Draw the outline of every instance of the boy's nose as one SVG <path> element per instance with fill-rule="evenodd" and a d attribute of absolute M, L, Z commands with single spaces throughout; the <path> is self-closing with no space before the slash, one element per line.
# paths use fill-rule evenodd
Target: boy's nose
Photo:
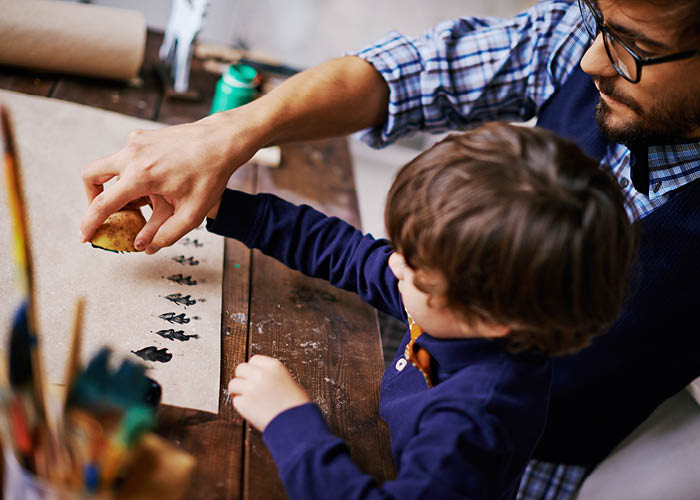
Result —
<path fill-rule="evenodd" d="M 608 56 L 605 48 L 602 33 L 599 33 L 594 42 L 585 53 L 580 63 L 582 70 L 591 75 L 606 77 L 615 76 L 617 73 Z"/>

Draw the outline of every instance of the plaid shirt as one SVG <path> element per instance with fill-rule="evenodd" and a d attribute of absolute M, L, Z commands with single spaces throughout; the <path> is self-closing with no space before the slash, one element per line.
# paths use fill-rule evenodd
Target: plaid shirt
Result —
<path fill-rule="evenodd" d="M 372 64 L 386 80 L 390 90 L 388 119 L 382 127 L 361 132 L 362 140 L 374 147 L 382 147 L 409 133 L 419 130 L 435 132 L 469 128 L 478 123 L 492 120 L 525 121 L 535 116 L 542 105 L 562 84 L 579 63 L 591 40 L 582 22 L 577 3 L 563 0 L 543 1 L 511 19 L 483 18 L 464 18 L 443 22 L 415 39 L 392 31 L 373 46 L 354 53 Z M 632 219 L 645 216 L 668 200 L 676 189 L 700 177 L 700 141 L 648 147 L 649 183 L 648 195 L 637 192 L 630 179 L 631 150 L 621 144 L 610 144 L 600 163 L 611 167 L 628 199 L 628 213 Z"/>

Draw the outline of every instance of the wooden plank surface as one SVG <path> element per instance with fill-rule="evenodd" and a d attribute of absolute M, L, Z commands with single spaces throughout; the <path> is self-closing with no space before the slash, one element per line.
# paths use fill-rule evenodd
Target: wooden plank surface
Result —
<path fill-rule="evenodd" d="M 159 433 L 198 458 L 198 464 L 188 498 L 265 499 L 286 498 L 273 462 L 257 431 L 252 431 L 233 409 L 224 390 L 237 365 L 257 352 L 280 358 L 320 406 L 332 430 L 347 441 L 353 456 L 362 469 L 380 480 L 392 477 L 393 467 L 386 430 L 377 414 L 379 382 L 383 368 L 376 313 L 355 295 L 335 289 L 323 281 L 307 278 L 256 252 L 251 252 L 238 242 L 226 240 L 222 308 L 222 346 L 219 415 L 162 405 L 159 411 Z M 53 97 L 171 124 L 194 121 L 208 114 L 217 76 L 203 71 L 197 60 L 193 62 L 190 86 L 202 95 L 201 101 L 181 101 L 165 97 L 152 69 L 163 34 L 149 32 L 145 60 L 140 82 L 129 84 L 61 75 L 41 74 L 0 66 L 0 88 Z M 306 203 L 330 215 L 336 215 L 359 227 L 359 214 L 347 143 L 344 138 L 310 143 L 288 145 L 283 148 L 283 166 L 278 169 L 244 167 L 235 174 L 233 182 L 236 188 L 249 192 L 262 191 L 274 192 L 296 203 Z"/>
<path fill-rule="evenodd" d="M 57 82 L 57 78 L 48 74 L 37 74 L 33 72 L 17 68 L 4 66 L 0 66 L 0 88 L 32 95 L 47 96 L 51 93 Z"/>
<path fill-rule="evenodd" d="M 250 316 L 250 352 L 272 355 L 280 359 L 320 407 L 332 431 L 347 442 L 353 459 L 365 471 L 381 481 L 393 476 L 393 464 L 388 443 L 388 433 L 378 417 L 379 383 L 383 370 L 383 364 L 376 312 L 360 300 L 356 294 L 337 289 L 323 280 L 309 278 L 256 251 L 253 256 L 252 290 Z M 359 214 L 347 143 L 344 139 L 330 140 L 288 145 L 283 148 L 283 166 L 278 169 L 259 168 L 256 188 L 257 192 L 273 192 L 295 203 L 305 203 L 331 216 L 337 216 L 359 226 Z M 260 500 L 286 497 L 278 477 L 269 477 L 268 472 L 275 465 L 258 432 L 248 427 L 249 438 L 246 442 L 244 500 Z"/>

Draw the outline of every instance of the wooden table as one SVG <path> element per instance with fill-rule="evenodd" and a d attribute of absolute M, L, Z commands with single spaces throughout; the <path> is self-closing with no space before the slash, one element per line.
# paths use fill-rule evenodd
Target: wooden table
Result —
<path fill-rule="evenodd" d="M 355 295 L 332 287 L 326 282 L 308 278 L 235 241 L 227 240 L 225 246 L 222 316 L 220 398 L 218 415 L 162 405 L 159 415 L 159 433 L 198 458 L 198 464 L 188 498 L 274 499 L 286 497 L 275 466 L 258 432 L 246 424 L 234 411 L 224 390 L 237 365 L 257 352 L 280 358 L 321 408 L 332 430 L 347 441 L 352 455 L 361 468 L 381 481 L 392 476 L 393 468 L 386 429 L 377 414 L 379 386 L 383 365 L 376 313 Z M 197 60 L 193 60 L 190 87 L 199 91 L 204 99 L 194 102 L 164 98 L 154 70 L 154 62 L 163 34 L 149 32 L 141 77 L 144 85 L 130 86 L 122 83 L 59 75 L 49 75 L 0 66 L 0 88 L 61 99 L 171 124 L 194 121 L 208 114 L 217 75 L 205 72 Z M 274 192 L 296 203 L 304 202 L 359 226 L 357 199 L 346 140 L 342 138 L 284 146 L 282 166 L 275 170 L 247 165 L 234 175 L 237 188 L 251 192 Z"/>

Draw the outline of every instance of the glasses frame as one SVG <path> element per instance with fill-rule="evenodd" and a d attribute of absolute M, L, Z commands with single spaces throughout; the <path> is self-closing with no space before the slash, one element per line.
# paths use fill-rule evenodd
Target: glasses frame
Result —
<path fill-rule="evenodd" d="M 643 66 L 652 65 L 681 60 L 690 58 L 700 54 L 700 50 L 689 50 L 667 55 L 646 57 L 638 54 L 606 26 L 603 18 L 599 11 L 595 9 L 589 0 L 578 0 L 579 7 L 583 21 L 584 27 L 594 41 L 598 34 L 602 32 L 604 45 L 608 58 L 618 74 L 626 80 L 634 84 L 638 83 L 641 79 L 642 71 Z M 618 44 L 631 55 L 635 62 L 636 68 L 636 79 L 629 78 L 625 73 L 618 65 L 613 55 L 609 46 L 609 39 Z M 596 30 L 594 34 L 585 21 L 584 12 L 584 6 L 591 14 L 596 24 Z"/>

